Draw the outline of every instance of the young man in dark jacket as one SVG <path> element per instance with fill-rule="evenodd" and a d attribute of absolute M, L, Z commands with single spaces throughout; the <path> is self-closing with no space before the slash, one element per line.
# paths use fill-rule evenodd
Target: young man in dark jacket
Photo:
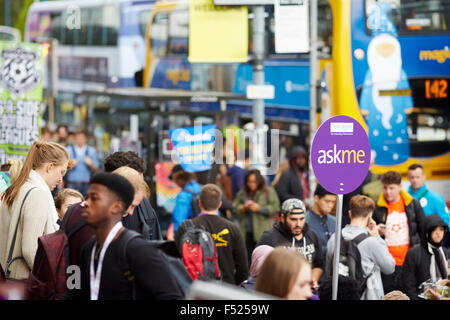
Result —
<path fill-rule="evenodd" d="M 419 286 L 430 278 L 435 284 L 438 279 L 448 279 L 447 261 L 450 257 L 449 253 L 442 245 L 446 233 L 448 228 L 445 222 L 435 213 L 425 217 L 423 223 L 422 243 L 416 245 L 408 251 L 405 261 L 403 265 L 400 277 L 400 284 L 401 290 L 405 293 L 412 299 L 419 299 L 417 294 L 420 294 Z"/>
<path fill-rule="evenodd" d="M 295 198 L 300 200 L 309 201 L 310 194 L 308 176 L 308 156 L 306 150 L 300 146 L 295 146 L 290 153 L 289 160 L 290 168 L 282 174 L 278 182 L 275 187 L 276 190 L 281 203 L 288 199 Z"/>
<path fill-rule="evenodd" d="M 144 197 L 141 203 L 135 209 L 133 215 L 128 215 L 122 219 L 122 223 L 126 228 L 141 233 L 147 240 L 162 240 L 162 234 L 157 216 L 148 199 Z M 128 166 L 143 174 L 146 170 L 143 159 L 138 156 L 137 153 L 130 151 L 127 152 L 119 151 L 107 156 L 104 164 L 106 172 L 111 172 L 123 166 Z M 73 234 L 69 240 L 69 248 L 70 256 L 69 260 L 71 265 L 80 265 L 80 255 L 83 245 L 94 235 L 94 231 L 89 225 L 83 225 L 78 231 Z M 65 217 L 67 230 L 71 230 L 81 219 L 81 214 L 83 210 L 83 202 L 74 205 L 69 208 Z"/>
<path fill-rule="evenodd" d="M 222 192 L 219 187 L 213 184 L 208 184 L 203 186 L 199 194 L 199 204 L 201 212 L 198 216 L 192 219 L 192 223 L 197 227 L 202 227 L 212 235 L 217 249 L 218 262 L 223 281 L 231 284 L 238 285 L 248 278 L 248 265 L 247 252 L 244 241 L 241 235 L 239 227 L 234 223 L 218 215 L 218 212 L 222 202 Z M 186 230 L 184 221 L 179 227 L 175 235 L 175 242 L 181 252 L 181 239 Z"/>
<path fill-rule="evenodd" d="M 394 171 L 389 171 L 382 175 L 381 181 L 383 186 L 383 192 L 378 199 L 375 210 L 372 216 L 373 220 L 377 223 L 380 235 L 385 239 L 389 251 L 395 260 L 396 264 L 396 269 L 394 273 L 390 275 L 382 275 L 384 290 L 386 293 L 398 289 L 398 278 L 407 253 L 410 248 L 419 242 L 422 223 L 425 216 L 422 208 L 419 202 L 401 188 L 401 173 Z"/>
<path fill-rule="evenodd" d="M 129 235 L 138 234 L 123 227 L 121 220 L 123 214 L 134 198 L 134 188 L 124 177 L 110 173 L 100 173 L 93 176 L 90 181 L 90 185 L 82 214 L 83 219 L 94 231 L 95 237 L 88 241 L 82 250 L 81 261 L 81 288 L 74 289 L 63 298 L 69 299 L 112 300 L 149 299 L 154 300 L 165 300 L 182 299 L 183 295 L 173 275 L 167 267 L 167 262 L 156 248 L 141 236 L 130 238 Z"/>
<path fill-rule="evenodd" d="M 306 222 L 306 208 L 303 202 L 297 199 L 289 199 L 283 202 L 281 210 L 280 221 L 274 224 L 273 228 L 264 232 L 260 238 L 256 246 L 263 245 L 268 245 L 273 247 L 282 246 L 294 249 L 303 255 L 312 265 L 312 278 L 316 286 L 322 275 L 324 268 L 324 264 L 320 241 L 317 235 L 313 230 L 309 228 Z"/>

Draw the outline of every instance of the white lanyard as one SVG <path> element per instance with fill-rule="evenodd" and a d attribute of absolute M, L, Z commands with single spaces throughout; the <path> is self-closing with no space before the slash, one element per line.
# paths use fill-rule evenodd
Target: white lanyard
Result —
<path fill-rule="evenodd" d="M 105 241 L 100 253 L 97 266 L 97 272 L 94 271 L 94 258 L 96 247 L 96 245 L 93 246 L 91 257 L 90 270 L 90 294 L 91 300 L 98 300 L 98 298 L 100 283 L 101 274 L 103 261 L 105 253 L 108 247 L 114 238 L 122 227 L 122 222 L 118 221 L 120 222 L 116 223 L 109 233 Z"/>

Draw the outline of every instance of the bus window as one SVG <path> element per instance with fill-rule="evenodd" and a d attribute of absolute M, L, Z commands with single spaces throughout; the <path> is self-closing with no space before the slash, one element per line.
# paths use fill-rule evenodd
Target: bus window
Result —
<path fill-rule="evenodd" d="M 77 32 L 77 44 L 80 45 L 84 46 L 88 45 L 88 36 L 89 16 L 89 11 L 84 8 L 82 10 L 81 8 L 80 19 L 80 28 Z"/>
<path fill-rule="evenodd" d="M 322 54 L 331 55 L 332 43 L 332 14 L 331 7 L 328 0 L 324 1 L 320 0 L 318 7 L 318 25 L 317 23 L 318 30 L 318 47 Z"/>
<path fill-rule="evenodd" d="M 147 10 L 143 10 L 139 12 L 139 29 L 141 34 L 144 39 L 146 35 L 146 29 L 150 14 L 151 10 L 149 9 Z"/>
<path fill-rule="evenodd" d="M 388 1 L 366 0 L 366 18 L 370 15 L 377 2 L 385 2 L 389 4 L 392 9 L 389 14 L 389 17 L 394 24 L 400 34 L 405 33 L 424 33 L 431 32 L 435 33 L 444 32 L 448 33 L 449 31 L 448 27 L 450 22 L 450 0 L 392 0 Z M 369 34 L 371 28 L 369 20 L 367 26 Z"/>
<path fill-rule="evenodd" d="M 104 45 L 109 46 L 116 46 L 118 38 L 118 31 L 120 22 L 119 11 L 116 6 L 104 6 L 103 9 L 103 37 L 103 41 Z"/>
<path fill-rule="evenodd" d="M 150 40 L 152 55 L 156 57 L 163 57 L 167 54 L 168 32 L 168 14 L 163 12 L 158 13 L 154 16 L 150 31 Z"/>
<path fill-rule="evenodd" d="M 169 18 L 169 30 L 168 49 L 168 53 L 172 55 L 187 55 L 188 53 L 189 17 L 189 13 L 186 9 L 182 11 L 175 11 L 170 13 Z"/>
<path fill-rule="evenodd" d="M 102 29 L 102 24 L 101 26 L 102 18 L 102 13 L 103 13 L 101 8 L 90 8 L 88 32 L 88 45 L 99 46 L 103 46 Z"/>
<path fill-rule="evenodd" d="M 58 40 L 60 44 L 64 43 L 64 29 L 61 23 L 61 12 L 51 13 L 51 22 L 50 33 L 50 37 Z"/>

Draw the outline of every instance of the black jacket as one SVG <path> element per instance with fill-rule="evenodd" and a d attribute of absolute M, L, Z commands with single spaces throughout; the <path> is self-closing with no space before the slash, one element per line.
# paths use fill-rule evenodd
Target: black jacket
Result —
<path fill-rule="evenodd" d="M 115 240 L 111 242 L 105 253 L 102 268 L 98 300 L 129 300 L 133 299 L 133 292 L 136 291 L 136 300 L 176 300 L 183 299 L 183 294 L 178 286 L 176 282 L 176 278 L 167 266 L 167 262 L 156 247 L 148 241 L 140 237 L 130 240 L 125 252 L 129 270 L 122 269 L 119 262 L 123 254 L 123 243 L 127 230 L 124 230 Z M 90 300 L 90 267 L 92 250 L 96 242 L 95 238 L 91 238 L 83 247 L 81 255 L 81 281 L 80 288 L 69 291 L 62 299 L 67 300 Z"/>
<path fill-rule="evenodd" d="M 248 278 L 248 264 L 247 251 L 245 247 L 245 243 L 238 226 L 234 223 L 220 216 L 209 214 L 203 214 L 192 219 L 193 224 L 197 227 L 202 227 L 212 235 L 217 249 L 217 253 L 219 268 L 222 275 L 223 281 L 234 285 L 238 285 Z M 186 231 L 185 223 L 182 223 L 175 234 L 175 242 L 179 245 L 183 235 Z"/>
<path fill-rule="evenodd" d="M 435 227 L 442 226 L 447 229 L 446 223 L 436 214 L 432 214 L 425 217 L 423 224 L 424 226 L 421 243 L 416 245 L 408 251 L 407 255 L 400 274 L 400 286 L 402 291 L 410 297 L 410 299 L 419 299 L 417 294 L 420 294 L 419 286 L 425 281 L 431 278 L 430 271 L 431 258 L 432 256 L 428 250 L 428 235 Z M 447 260 L 450 256 L 449 253 L 444 247 L 443 250 Z M 441 272 L 446 272 L 445 265 L 441 265 Z"/>
<path fill-rule="evenodd" d="M 155 211 L 151 205 L 149 200 L 145 196 L 142 202 L 136 207 L 132 215 L 128 215 L 122 219 L 123 226 L 128 229 L 133 230 L 143 235 L 145 239 L 150 240 L 163 240 L 162 234 L 157 216 Z"/>
<path fill-rule="evenodd" d="M 320 241 L 317 235 L 313 230 L 309 228 L 306 222 L 303 229 L 303 238 L 300 240 L 295 240 L 294 244 L 296 248 L 311 264 L 313 268 L 318 268 L 325 269 Z M 256 246 L 263 245 L 268 245 L 273 247 L 282 246 L 290 248 L 292 247 L 292 237 L 285 229 L 281 222 L 278 222 L 274 224 L 273 228 L 265 231 L 260 238 Z"/>
<path fill-rule="evenodd" d="M 303 189 L 296 167 L 295 161 L 295 157 L 300 154 L 304 154 L 308 158 L 306 155 L 307 153 L 303 147 L 299 146 L 295 146 L 291 152 L 290 151 L 289 160 L 290 168 L 282 174 L 278 182 L 275 187 L 277 193 L 281 204 L 286 200 L 291 198 L 295 198 L 300 200 L 304 199 Z"/>
<path fill-rule="evenodd" d="M 404 190 L 400 191 L 402 197 L 404 201 L 405 209 L 408 221 L 409 229 L 410 247 L 420 242 L 421 226 L 425 217 L 423 209 L 418 201 L 416 200 Z M 383 223 L 384 224 L 386 223 L 388 210 L 386 201 L 383 194 L 381 194 L 373 214 L 372 217 L 377 224 Z"/>
<path fill-rule="evenodd" d="M 282 174 L 278 182 L 275 187 L 277 193 L 281 203 L 288 199 L 294 198 L 298 199 L 303 200 L 303 191 L 301 182 L 296 171 L 292 166 L 287 171 Z"/>

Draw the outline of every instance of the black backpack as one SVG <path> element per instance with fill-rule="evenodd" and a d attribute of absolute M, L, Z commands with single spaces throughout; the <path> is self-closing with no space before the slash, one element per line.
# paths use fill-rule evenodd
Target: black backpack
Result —
<path fill-rule="evenodd" d="M 183 190 L 191 194 L 192 194 L 191 201 L 190 201 L 192 212 L 192 218 L 193 218 L 199 215 L 201 212 L 199 204 L 199 200 L 200 198 L 199 194 L 198 194 L 191 190 L 186 188 L 183 188 Z"/>
<path fill-rule="evenodd" d="M 140 205 L 136 209 L 140 222 L 142 226 L 142 234 L 146 240 L 162 240 L 162 235 L 158 219 L 156 213 L 152 207 L 148 199 L 144 198 Z"/>
<path fill-rule="evenodd" d="M 188 272 L 194 281 L 198 279 L 205 281 L 212 280 L 221 280 L 221 275 L 218 263 L 218 256 L 215 243 L 210 233 L 203 228 L 195 226 L 191 219 L 187 219 L 181 224 L 185 226 L 185 231 L 177 244 L 178 249 L 181 255 L 182 260 Z"/>
<path fill-rule="evenodd" d="M 191 278 L 178 254 L 176 247 L 173 241 L 157 240 L 146 240 L 151 244 L 156 247 L 166 262 L 177 283 L 179 289 L 185 296 L 192 282 Z M 139 293 L 136 289 L 135 278 L 129 266 L 126 254 L 127 246 L 132 239 L 139 237 L 143 237 L 142 234 L 132 230 L 126 229 L 123 235 L 124 239 L 120 244 L 119 252 L 121 252 L 119 260 L 119 266 L 127 280 L 132 283 L 132 300 L 136 300 L 140 298 Z"/>
<path fill-rule="evenodd" d="M 366 289 L 367 285 L 367 280 L 371 274 L 366 277 L 364 276 L 364 272 L 362 267 L 362 263 L 361 256 L 357 245 L 370 236 L 367 234 L 363 233 L 351 240 L 346 240 L 341 236 L 340 252 L 339 261 L 339 275 L 348 277 L 356 280 L 357 284 L 359 288 L 360 297 Z"/>

